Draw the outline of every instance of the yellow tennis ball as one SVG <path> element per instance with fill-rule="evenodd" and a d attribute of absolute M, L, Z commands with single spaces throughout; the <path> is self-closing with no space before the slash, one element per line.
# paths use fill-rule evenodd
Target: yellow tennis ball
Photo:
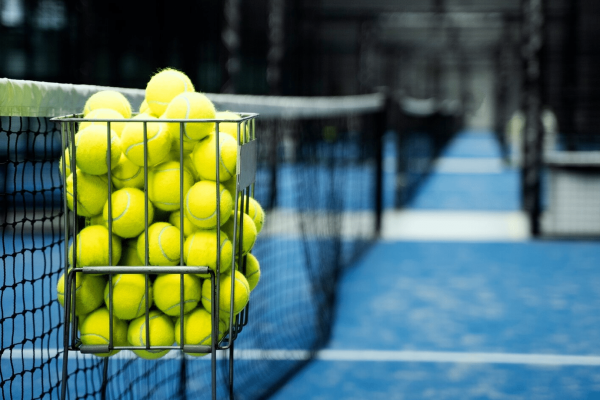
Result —
<path fill-rule="evenodd" d="M 234 315 L 240 313 L 246 306 L 249 300 L 250 292 L 249 284 L 243 274 L 236 270 L 234 273 L 234 284 L 233 307 L 233 311 Z M 219 287 L 220 288 L 219 299 L 219 312 L 221 313 L 230 314 L 232 294 L 231 289 L 231 282 L 232 276 L 230 272 L 221 275 Z M 210 313 L 211 309 L 212 294 L 211 293 L 211 283 L 210 279 L 205 279 L 202 285 L 202 303 L 205 309 Z"/>
<path fill-rule="evenodd" d="M 180 260 L 180 230 L 168 223 L 164 222 L 157 222 L 148 227 L 149 265 L 160 266 L 174 266 L 179 264 Z M 138 255 L 140 259 L 145 262 L 145 231 L 138 237 Z"/>
<path fill-rule="evenodd" d="M 257 259 L 251 252 L 246 255 L 246 262 L 245 267 L 246 269 L 244 275 L 247 280 L 249 285 L 250 291 L 253 291 L 257 285 L 260 279 L 261 274 L 260 265 Z"/>
<path fill-rule="evenodd" d="M 219 207 L 220 222 L 221 226 L 230 218 L 233 205 L 233 201 L 229 192 L 221 185 L 212 181 L 200 181 L 193 185 L 187 193 L 185 199 L 185 209 L 186 215 L 191 222 L 202 229 L 215 229 L 217 226 L 217 206 Z M 220 204 L 217 204 L 217 189 L 220 194 Z"/>
<path fill-rule="evenodd" d="M 158 121 L 145 123 L 146 128 L 147 148 L 148 166 L 153 166 L 158 164 L 164 160 L 169 153 L 171 145 L 171 140 L 170 136 L 166 131 L 165 125 L 155 118 L 144 115 L 138 115 L 132 119 L 149 119 Z M 144 166 L 144 123 L 140 122 L 129 122 L 122 132 L 121 139 L 121 144 L 123 152 L 128 159 L 137 166 Z"/>
<path fill-rule="evenodd" d="M 139 108 L 139 114 L 145 114 L 149 115 L 152 113 L 151 110 L 150 110 L 146 99 L 144 99 Z"/>
<path fill-rule="evenodd" d="M 238 133 L 238 123 L 232 122 L 219 122 L 218 125 L 220 133 L 225 133 L 229 135 L 237 141 Z M 215 114 L 215 119 L 224 120 L 237 120 L 241 119 L 240 115 L 229 111 L 220 111 Z M 242 127 L 240 125 L 240 135 L 243 135 Z"/>
<path fill-rule="evenodd" d="M 102 305 L 102 295 L 106 281 L 105 276 L 97 275 L 84 274 L 80 272 L 76 272 L 75 281 L 75 314 L 80 317 L 93 311 Z M 64 307 L 65 305 L 64 297 L 65 273 L 59 279 L 57 286 L 57 298 L 60 304 Z"/>
<path fill-rule="evenodd" d="M 115 168 L 111 172 L 111 179 L 114 186 L 118 189 L 126 187 L 132 187 L 140 189 L 144 188 L 144 168 L 133 163 L 123 154 L 121 154 L 120 160 Z"/>
<path fill-rule="evenodd" d="M 123 120 L 125 119 L 121 113 L 112 109 L 106 108 L 100 108 L 92 111 L 85 116 L 85 119 L 112 119 Z M 92 121 L 85 121 L 80 123 L 79 128 L 80 131 L 90 126 L 99 126 L 103 128 L 106 133 L 108 126 L 108 122 Z M 124 122 L 110 122 L 110 129 L 112 130 L 120 137 L 126 123 Z"/>
<path fill-rule="evenodd" d="M 155 281 L 153 289 L 155 305 L 164 313 L 171 316 L 176 316 L 180 314 L 181 298 L 181 278 L 183 275 L 183 291 L 184 313 L 188 313 L 196 307 L 200 301 L 202 293 L 201 280 L 194 275 L 186 274 L 164 274 L 158 276 Z"/>
<path fill-rule="evenodd" d="M 124 188 L 113 192 L 111 197 L 112 227 L 113 232 L 123 238 L 131 238 L 139 236 L 145 228 L 146 215 L 145 210 L 145 194 L 140 189 L 134 188 Z M 148 202 L 148 224 L 152 223 L 154 216 L 154 208 L 151 202 Z M 108 226 L 109 217 L 108 200 L 103 209 L 103 218 L 106 222 L 106 226 Z"/>
<path fill-rule="evenodd" d="M 77 182 L 77 192 L 76 196 L 77 208 L 77 215 L 88 217 L 92 217 L 101 213 L 105 203 L 108 199 L 108 179 L 105 175 L 100 176 L 87 174 L 77 169 L 75 173 L 77 175 L 72 174 L 67 178 L 66 187 L 67 204 L 70 210 L 75 211 L 73 197 L 75 196 L 74 189 L 75 177 Z"/>
<path fill-rule="evenodd" d="M 218 245 L 216 230 L 199 230 L 186 239 L 184 246 L 184 264 L 194 266 L 207 266 L 217 273 L 217 253 L 220 248 L 220 273 L 227 271 L 231 266 L 233 254 L 231 242 L 224 232 L 220 232 L 220 245 Z M 201 277 L 208 278 L 208 274 L 200 274 Z"/>
<path fill-rule="evenodd" d="M 62 161 L 64 157 L 66 168 L 66 173 L 63 175 L 67 177 L 72 173 L 71 168 L 71 157 L 69 148 L 65 149 L 64 153 L 59 160 L 58 167 L 59 165 L 59 170 L 61 173 L 61 180 L 62 178 L 62 174 L 63 170 L 62 165 L 64 165 Z"/>
<path fill-rule="evenodd" d="M 192 234 L 199 230 L 199 228 L 193 224 L 191 222 L 184 213 L 183 218 L 184 222 L 183 223 L 183 229 L 184 237 L 186 238 Z M 181 230 L 181 212 L 182 211 L 178 210 L 170 214 L 168 222 L 176 227 Z"/>
<path fill-rule="evenodd" d="M 240 231 L 242 231 L 242 254 L 247 254 L 253 247 L 256 241 L 257 235 L 256 225 L 250 216 L 244 213 L 238 213 L 238 218 L 236 232 L 236 252 L 239 249 Z M 233 240 L 234 234 L 233 235 L 234 225 L 234 217 L 233 214 L 226 223 L 222 227 L 223 231 Z"/>
<path fill-rule="evenodd" d="M 130 320 L 139 317 L 145 313 L 146 301 L 146 295 L 145 286 L 146 276 L 143 274 L 117 274 L 112 277 L 112 281 L 106 282 L 104 290 L 104 302 L 109 309 L 110 286 L 112 282 L 113 310 L 113 314 L 123 320 Z M 148 306 L 149 308 L 153 305 L 152 286 L 151 281 L 149 282 L 148 299 Z"/>
<path fill-rule="evenodd" d="M 209 180 L 216 181 L 217 160 L 216 145 L 216 134 L 212 133 L 197 143 L 192 154 L 193 163 L 198 174 L 202 180 Z M 235 140 L 228 135 L 220 135 L 219 140 L 219 181 L 223 182 L 229 180 L 236 174 L 237 152 L 237 144 Z"/>
<path fill-rule="evenodd" d="M 180 181 L 181 175 L 181 164 L 177 161 L 166 161 L 152 168 L 148 175 L 148 194 L 150 199 L 156 207 L 166 211 L 172 211 L 180 209 L 181 198 L 181 194 L 185 195 L 194 183 L 193 175 L 184 166 L 183 171 L 183 186 Z"/>
<path fill-rule="evenodd" d="M 102 175 L 108 172 L 107 158 L 108 147 L 107 142 L 107 132 L 106 128 L 98 125 L 94 125 L 79 131 L 76 138 L 76 164 L 78 168 L 87 173 L 94 175 Z M 111 130 L 111 138 L 110 155 L 111 169 L 116 167 L 121 156 L 121 141 L 114 131 Z"/>
<path fill-rule="evenodd" d="M 183 72 L 170 68 L 166 68 L 153 76 L 148 83 L 146 89 L 146 101 L 152 113 L 159 116 L 163 114 L 172 100 L 178 95 L 182 93 L 195 91 L 194 87 L 191 81 Z"/>
<path fill-rule="evenodd" d="M 204 94 L 193 92 L 186 92 L 175 97 L 168 105 L 165 115 L 166 119 L 214 119 L 216 111 L 212 102 Z M 197 122 L 195 123 L 184 123 L 183 137 L 185 141 L 195 141 L 203 138 L 214 131 L 215 126 L 214 122 Z M 167 127 L 172 137 L 180 137 L 180 123 L 168 123 Z"/>
<path fill-rule="evenodd" d="M 203 345 L 210 346 L 212 343 L 212 325 L 211 314 L 202 308 L 196 308 L 188 314 L 184 315 L 183 324 L 183 328 L 184 343 L 188 345 Z M 181 319 L 180 317 L 176 319 L 174 327 L 174 334 L 177 345 L 181 345 Z M 219 339 L 226 333 L 227 327 L 227 321 L 223 319 L 220 319 L 219 324 Z M 186 353 L 198 357 L 204 356 L 209 353 Z"/>
<path fill-rule="evenodd" d="M 137 250 L 137 243 L 138 239 L 135 238 L 122 241 L 122 254 L 119 263 L 120 266 L 143 266 L 144 264 L 142 260 L 140 260 Z"/>
<path fill-rule="evenodd" d="M 251 217 L 255 224 L 257 232 L 257 234 L 261 232 L 264 222 L 265 214 L 263 209 L 259 203 L 253 198 L 249 196 L 248 205 L 248 210 L 246 210 L 246 202 L 247 196 L 243 196 L 238 204 L 239 209 Z"/>
<path fill-rule="evenodd" d="M 148 342 L 150 346 L 171 346 L 174 342 L 173 322 L 168 316 L 157 310 L 153 310 L 149 312 L 148 324 L 149 326 L 149 342 L 146 341 L 146 323 L 145 314 L 131 321 L 128 329 L 127 336 L 129 343 L 134 346 L 145 346 Z M 151 349 L 149 350 L 134 350 L 132 351 L 141 358 L 152 360 L 160 358 L 167 354 L 170 350 Z"/>
<path fill-rule="evenodd" d="M 77 254 L 76 265 L 79 267 L 96 266 L 109 266 L 109 232 L 107 228 L 101 225 L 94 225 L 83 228 L 77 236 Z M 112 237 L 112 265 L 116 266 L 120 260 L 122 248 L 121 247 L 121 240 L 118 236 L 113 234 Z M 70 244 L 69 251 L 69 262 L 73 266 L 73 243 Z"/>
<path fill-rule="evenodd" d="M 235 175 L 229 179 L 220 183 L 228 190 L 232 197 L 232 199 L 236 199 L 236 194 L 237 176 Z"/>
<path fill-rule="evenodd" d="M 83 344 L 88 345 L 104 345 L 109 344 L 110 322 L 110 316 L 107 307 L 102 307 L 89 313 L 82 323 L 80 329 L 80 338 Z M 119 319 L 113 314 L 113 347 L 128 346 L 127 334 L 128 328 L 127 322 Z M 113 355 L 121 350 L 113 350 L 108 353 L 98 353 L 93 355 L 101 357 L 105 357 Z"/>
<path fill-rule="evenodd" d="M 83 112 L 85 118 L 92 110 L 100 109 L 112 109 L 120 113 L 124 118 L 129 119 L 131 116 L 131 105 L 125 96 L 117 91 L 106 90 L 104 91 L 100 91 L 90 96 L 86 103 Z"/>
<path fill-rule="evenodd" d="M 85 226 L 92 225 L 101 225 L 107 227 L 108 227 L 106 222 L 103 217 L 102 212 L 101 214 L 94 216 L 90 218 L 87 218 L 87 225 Z"/>

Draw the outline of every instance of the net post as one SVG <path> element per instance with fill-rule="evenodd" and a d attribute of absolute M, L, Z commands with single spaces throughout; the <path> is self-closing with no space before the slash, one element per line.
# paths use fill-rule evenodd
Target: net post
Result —
<path fill-rule="evenodd" d="M 390 95 L 387 87 L 383 87 L 378 89 L 384 99 L 382 107 L 374 116 L 375 120 L 374 127 L 374 132 L 375 138 L 374 142 L 375 150 L 375 163 L 376 167 L 375 186 L 375 233 L 376 237 L 380 236 L 381 232 L 383 208 L 383 162 L 383 137 L 388 126 L 388 118 L 391 107 Z"/>

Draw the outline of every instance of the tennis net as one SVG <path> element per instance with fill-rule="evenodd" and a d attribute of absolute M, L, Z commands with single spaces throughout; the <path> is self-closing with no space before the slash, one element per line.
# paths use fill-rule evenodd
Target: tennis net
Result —
<path fill-rule="evenodd" d="M 253 251 L 261 263 L 261 283 L 252 294 L 248 324 L 237 340 L 233 376 L 235 397 L 241 399 L 265 398 L 295 372 L 328 340 L 334 314 L 336 284 L 341 272 L 367 248 L 377 236 L 382 206 L 382 138 L 386 125 L 386 97 L 379 94 L 333 98 L 291 98 L 208 94 L 218 109 L 260 113 L 257 125 L 259 152 L 255 197 L 266 209 L 266 222 Z M 64 313 L 56 298 L 56 286 L 64 264 L 64 238 L 63 188 L 57 163 L 62 153 L 59 127 L 50 121 L 50 117 L 80 112 L 88 96 L 104 88 L 0 79 L 0 90 L 5 96 L 0 103 L 0 181 L 4 188 L 0 196 L 3 251 L 1 258 L 4 272 L 0 280 L 0 321 L 2 336 L 0 383 L 3 398 L 56 398 L 60 394 Z M 123 350 L 105 364 L 102 359 L 89 355 L 76 354 L 69 357 L 68 398 L 100 398 L 104 381 L 108 398 L 208 398 L 211 391 L 209 357 L 197 359 L 174 352 L 159 360 L 143 360 Z M 218 358 L 218 394 L 225 395 L 230 377 L 224 351 Z M 110 88 L 122 92 L 136 109 L 142 101 L 145 93 L 141 90 Z"/>

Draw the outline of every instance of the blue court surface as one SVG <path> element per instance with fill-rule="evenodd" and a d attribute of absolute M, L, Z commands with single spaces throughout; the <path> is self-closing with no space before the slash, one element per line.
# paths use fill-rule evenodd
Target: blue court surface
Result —
<path fill-rule="evenodd" d="M 416 240 L 393 241 L 383 239 L 346 271 L 340 282 L 332 336 L 327 346 L 279 391 L 270 398 L 278 400 L 312 399 L 600 399 L 600 244 L 596 242 L 556 241 L 485 242 Z M 492 135 L 479 132 L 465 132 L 448 145 L 442 157 L 450 160 L 452 165 L 489 165 L 488 160 L 500 161 L 497 170 L 450 171 L 437 169 L 419 189 L 410 207 L 415 210 L 518 211 L 518 173 L 501 164 L 499 149 Z"/>

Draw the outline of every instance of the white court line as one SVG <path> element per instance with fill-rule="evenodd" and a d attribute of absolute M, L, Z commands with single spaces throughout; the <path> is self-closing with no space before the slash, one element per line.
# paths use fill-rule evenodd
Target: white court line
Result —
<path fill-rule="evenodd" d="M 561 366 L 600 366 L 600 356 L 588 355 L 529 354 L 517 353 L 451 352 L 427 351 L 394 351 L 372 350 L 321 350 L 314 353 L 315 359 L 327 361 L 370 362 L 455 363 L 478 364 L 505 364 L 528 365 Z M 312 353 L 306 350 L 279 350 L 237 349 L 234 356 L 237 360 L 265 360 L 288 361 L 309 360 Z M 2 360 L 17 359 L 23 358 L 28 359 L 34 358 L 38 359 L 53 357 L 59 352 L 55 349 L 41 350 L 29 350 L 6 352 L 2 355 Z M 122 351 L 113 357 L 119 359 L 132 359 L 137 357 L 131 351 Z M 172 351 L 163 358 L 178 358 L 178 351 Z M 95 357 L 91 355 L 76 354 L 72 351 L 69 357 Z M 210 357 L 206 356 L 195 360 L 203 360 L 210 361 Z"/>
<path fill-rule="evenodd" d="M 503 172 L 507 169 L 500 158 L 455 158 L 443 157 L 437 159 L 434 164 L 433 173 L 444 174 L 498 174 Z"/>

